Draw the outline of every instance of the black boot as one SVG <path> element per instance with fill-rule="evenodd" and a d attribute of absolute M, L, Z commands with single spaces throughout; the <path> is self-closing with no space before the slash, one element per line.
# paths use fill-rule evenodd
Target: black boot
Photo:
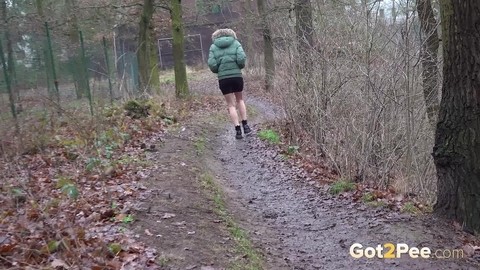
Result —
<path fill-rule="evenodd" d="M 247 135 L 248 135 L 252 133 L 252 131 L 248 124 L 247 125 L 247 120 L 243 120 L 242 122 L 243 130 L 244 134 Z"/>
<path fill-rule="evenodd" d="M 239 126 L 235 126 L 236 134 L 236 139 L 241 139 L 243 138 L 242 133 L 241 127 Z"/>

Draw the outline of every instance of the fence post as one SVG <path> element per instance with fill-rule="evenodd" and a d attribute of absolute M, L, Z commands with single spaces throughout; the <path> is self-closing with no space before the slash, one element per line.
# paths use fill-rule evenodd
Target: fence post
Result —
<path fill-rule="evenodd" d="M 50 62 L 51 67 L 52 71 L 52 76 L 54 81 L 55 93 L 57 101 L 57 106 L 61 107 L 60 102 L 60 96 L 59 92 L 58 83 L 55 66 L 53 52 L 51 40 L 50 33 L 48 25 L 48 22 L 45 22 L 45 24 L 47 39 Z M 61 112 L 60 108 L 58 111 L 59 115 Z"/>
<path fill-rule="evenodd" d="M 93 105 L 91 92 L 89 82 L 88 69 L 87 64 L 85 51 L 84 44 L 83 35 L 82 31 L 79 31 L 81 47 L 82 57 L 82 62 L 85 73 L 85 77 L 87 89 L 87 93 L 89 101 L 90 108 L 90 112 L 93 117 L 94 114 L 93 109 Z"/>
<path fill-rule="evenodd" d="M 14 119 L 16 131 L 17 134 L 19 134 L 19 127 L 15 105 L 15 101 L 12 90 L 11 85 L 11 83 L 7 68 L 5 57 L 1 40 L 0 41 L 0 59 L 3 69 L 4 76 L 8 94 L 9 95 L 10 107 L 12 115 Z"/>
<path fill-rule="evenodd" d="M 111 72 L 109 59 L 108 54 L 107 46 L 105 37 L 103 37 L 103 44 L 105 57 L 106 65 L 108 76 L 109 87 L 110 99 L 111 104 L 113 104 L 114 96 L 113 97 L 113 92 L 111 78 Z"/>

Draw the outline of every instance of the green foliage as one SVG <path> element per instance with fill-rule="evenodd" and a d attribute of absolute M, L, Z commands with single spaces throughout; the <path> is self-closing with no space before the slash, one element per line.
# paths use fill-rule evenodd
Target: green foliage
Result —
<path fill-rule="evenodd" d="M 59 177 L 59 178 L 56 184 L 56 188 L 60 189 L 60 190 L 70 198 L 74 199 L 78 198 L 79 194 L 79 192 L 76 186 L 73 182 L 73 181 L 68 178 L 64 177 Z"/>
<path fill-rule="evenodd" d="M 69 198 L 73 198 L 74 199 L 78 198 L 79 194 L 79 192 L 76 186 L 72 184 L 73 185 L 68 185 L 62 188 L 62 190 Z"/>
<path fill-rule="evenodd" d="M 278 133 L 273 130 L 269 129 L 265 130 L 263 130 L 258 133 L 259 138 L 263 140 L 267 141 L 272 144 L 278 144 L 280 141 L 280 137 Z"/>
<path fill-rule="evenodd" d="M 133 222 L 134 221 L 134 217 L 133 216 L 129 214 L 130 215 L 128 215 L 124 217 L 123 217 L 122 221 L 124 224 L 128 224 Z"/>
<path fill-rule="evenodd" d="M 123 111 L 121 107 L 115 104 L 113 104 L 113 105 L 105 107 L 103 111 L 103 115 L 108 118 L 109 118 L 121 115 Z"/>
<path fill-rule="evenodd" d="M 19 204 L 20 203 L 24 203 L 26 200 L 26 194 L 24 190 L 20 188 L 16 187 L 11 190 L 15 203 Z"/>
<path fill-rule="evenodd" d="M 24 195 L 24 191 L 20 188 L 13 188 L 12 190 L 12 194 L 15 196 L 20 196 Z"/>
<path fill-rule="evenodd" d="M 169 258 L 165 256 L 162 256 L 158 258 L 158 264 L 162 267 L 166 267 L 170 261 L 170 258 Z"/>
<path fill-rule="evenodd" d="M 168 125 L 172 125 L 176 123 L 176 120 L 173 118 L 168 117 L 164 117 L 163 119 L 165 124 Z"/>
<path fill-rule="evenodd" d="M 95 140 L 94 144 L 97 150 L 97 155 L 101 158 L 112 159 L 115 150 L 119 148 L 122 144 L 130 138 L 129 134 L 121 132 L 118 127 L 113 127 L 102 132 Z M 94 167 L 98 166 L 101 162 L 96 163 Z"/>
<path fill-rule="evenodd" d="M 297 153 L 298 153 L 299 149 L 299 146 L 295 146 L 289 145 L 291 146 L 288 146 L 287 150 L 287 154 L 289 155 L 293 155 Z"/>
<path fill-rule="evenodd" d="M 58 241 L 53 240 L 49 242 L 48 243 L 46 247 L 46 248 L 48 252 L 48 253 L 52 253 L 58 250 L 59 246 L 60 246 L 60 242 Z"/>
<path fill-rule="evenodd" d="M 345 192 L 351 191 L 355 189 L 355 184 L 349 181 L 343 180 L 339 180 L 331 185 L 329 191 L 331 194 L 335 195 Z"/>
<path fill-rule="evenodd" d="M 375 195 L 373 193 L 369 192 L 368 192 L 364 194 L 363 193 L 362 200 L 365 203 L 371 202 L 375 200 Z"/>
<path fill-rule="evenodd" d="M 101 160 L 98 158 L 94 157 L 87 159 L 86 170 L 88 171 L 92 171 L 101 164 Z"/>
<path fill-rule="evenodd" d="M 408 202 L 404 204 L 401 210 L 401 211 L 405 213 L 416 214 L 420 211 L 419 210 L 412 202 Z"/>
<path fill-rule="evenodd" d="M 58 179 L 57 184 L 56 182 L 56 187 L 57 189 L 61 189 L 65 186 L 74 183 L 69 178 L 62 176 L 61 175 Z"/>
<path fill-rule="evenodd" d="M 108 245 L 108 250 L 115 256 L 117 256 L 122 250 L 122 248 L 121 244 L 117 243 L 112 243 Z"/>
<path fill-rule="evenodd" d="M 383 201 L 379 201 L 376 200 L 368 202 L 366 204 L 372 207 L 377 208 L 382 208 L 387 206 L 387 203 Z"/>
<path fill-rule="evenodd" d="M 204 188 L 211 193 L 211 195 L 215 204 L 215 211 L 227 226 L 232 237 L 235 240 L 237 252 L 249 260 L 246 264 L 243 260 L 241 266 L 238 262 L 234 262 L 231 269 L 263 269 L 262 264 L 262 258 L 253 245 L 248 237 L 248 235 L 234 220 L 228 212 L 222 191 L 217 185 L 213 177 L 210 173 L 205 173 L 201 175 L 201 182 Z"/>
<path fill-rule="evenodd" d="M 145 118 L 149 116 L 150 114 L 151 104 L 148 103 L 148 100 L 131 100 L 127 102 L 126 102 L 124 106 L 127 116 L 129 116 L 135 119 Z"/>
<path fill-rule="evenodd" d="M 201 137 L 201 138 L 196 139 L 194 143 L 194 147 L 195 147 L 197 155 L 202 155 L 204 152 L 206 147 L 205 145 L 206 143 L 205 138 Z"/>
<path fill-rule="evenodd" d="M 175 76 L 173 72 L 171 73 L 164 74 L 160 76 L 160 83 L 165 84 L 171 84 L 175 83 Z"/>

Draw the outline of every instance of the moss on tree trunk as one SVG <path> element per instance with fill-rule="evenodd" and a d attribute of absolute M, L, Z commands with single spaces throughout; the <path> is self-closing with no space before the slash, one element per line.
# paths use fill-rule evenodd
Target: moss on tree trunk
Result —
<path fill-rule="evenodd" d="M 184 50 L 184 28 L 182 16 L 182 11 L 181 0 L 172 0 L 171 3 L 171 13 L 170 11 L 172 27 L 173 46 L 174 68 L 175 76 L 176 98 L 185 98 L 189 96 L 189 92 L 186 69 L 185 63 Z"/>
<path fill-rule="evenodd" d="M 154 92 L 160 95 L 160 86 L 158 62 L 158 55 L 153 21 L 154 7 L 154 0 L 144 0 L 143 9 L 140 20 L 139 27 L 139 49 L 137 54 L 139 70 L 139 81 L 140 89 L 150 93 Z"/>

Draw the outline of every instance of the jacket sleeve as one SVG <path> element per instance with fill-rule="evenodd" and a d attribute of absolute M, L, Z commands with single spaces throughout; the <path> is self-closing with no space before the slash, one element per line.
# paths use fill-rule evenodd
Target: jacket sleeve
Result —
<path fill-rule="evenodd" d="M 209 52 L 208 63 L 209 69 L 214 73 L 218 73 L 218 63 L 213 51 L 213 44 L 210 48 Z"/>
<path fill-rule="evenodd" d="M 238 42 L 238 44 L 236 52 L 236 60 L 237 64 L 241 70 L 242 69 L 245 67 L 246 61 L 246 55 L 240 42 L 236 41 Z"/>

